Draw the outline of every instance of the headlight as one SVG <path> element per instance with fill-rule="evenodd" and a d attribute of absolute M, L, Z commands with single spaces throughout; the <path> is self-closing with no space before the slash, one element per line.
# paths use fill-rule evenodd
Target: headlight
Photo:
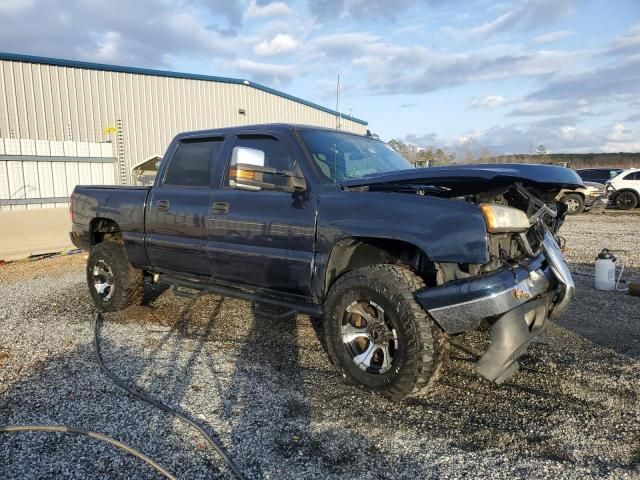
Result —
<path fill-rule="evenodd" d="M 480 207 L 484 217 L 487 227 L 487 231 L 491 233 L 510 232 L 525 232 L 530 226 L 527 215 L 522 211 L 516 208 L 501 206 L 493 204 L 481 204 Z"/>

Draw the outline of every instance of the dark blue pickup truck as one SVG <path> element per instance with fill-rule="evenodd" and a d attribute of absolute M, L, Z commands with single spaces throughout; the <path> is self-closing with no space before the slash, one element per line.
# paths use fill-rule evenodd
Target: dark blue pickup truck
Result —
<path fill-rule="evenodd" d="M 111 312 L 141 301 L 146 277 L 192 291 L 208 291 L 321 317 L 329 357 L 347 380 L 396 400 L 435 383 L 448 356 L 449 337 L 477 328 L 488 328 L 491 344 L 476 365 L 477 372 L 499 384 L 519 369 L 517 360 L 547 319 L 561 314 L 574 295 L 575 287 L 560 250 L 557 234 L 567 210 L 554 200 L 560 190 L 581 187 L 581 179 L 569 169 L 542 165 L 467 165 L 417 169 L 382 142 L 370 137 L 316 127 L 272 124 L 183 133 L 172 141 L 163 159 L 153 187 L 78 186 L 71 197 L 73 222 L 71 237 L 75 245 L 91 252 L 87 267 L 88 287 L 98 308 Z"/>

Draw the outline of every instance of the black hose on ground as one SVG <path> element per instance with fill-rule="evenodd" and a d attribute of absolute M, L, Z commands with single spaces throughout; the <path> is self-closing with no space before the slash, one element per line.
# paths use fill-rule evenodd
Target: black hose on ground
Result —
<path fill-rule="evenodd" d="M 61 425 L 18 425 L 16 426 L 0 426 L 0 432 L 10 433 L 25 432 L 69 433 L 74 434 L 87 436 L 109 444 L 138 458 L 146 463 L 169 480 L 176 480 L 176 478 L 161 465 L 134 448 L 128 446 L 111 437 L 95 432 L 83 429 Z"/>
<path fill-rule="evenodd" d="M 94 343 L 97 359 L 101 369 L 117 386 L 136 398 L 176 417 L 195 428 L 206 440 L 218 454 L 233 473 L 238 480 L 244 480 L 244 476 L 222 448 L 215 442 L 199 423 L 179 411 L 132 388 L 108 369 L 102 357 L 100 339 L 100 330 L 103 319 L 102 312 L 97 311 L 94 323 Z M 139 451 L 103 434 L 79 428 L 60 425 L 17 425 L 15 426 L 0 426 L 0 433 L 33 432 L 55 432 L 70 433 L 87 436 L 112 445 L 142 460 L 169 480 L 177 479 L 161 465 Z"/>
<path fill-rule="evenodd" d="M 244 480 L 244 476 L 222 448 L 215 442 L 199 423 L 179 411 L 168 406 L 163 403 L 144 394 L 132 388 L 107 368 L 102 357 L 99 335 L 103 317 L 102 312 L 97 312 L 94 324 L 94 341 L 97 359 L 100 366 L 104 373 L 119 387 L 134 397 L 151 405 L 176 417 L 195 428 L 207 441 L 233 473 L 238 480 Z"/>

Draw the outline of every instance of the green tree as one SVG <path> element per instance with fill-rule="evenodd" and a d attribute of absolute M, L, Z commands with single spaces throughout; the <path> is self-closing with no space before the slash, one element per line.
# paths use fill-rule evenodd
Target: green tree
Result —
<path fill-rule="evenodd" d="M 415 163 L 416 167 L 427 167 L 431 166 L 434 162 L 434 155 L 433 151 L 430 147 L 429 149 L 422 149 L 417 151 L 416 157 L 416 161 Z"/>
<path fill-rule="evenodd" d="M 404 157 L 407 158 L 409 157 L 409 149 L 407 145 L 405 143 L 398 139 L 393 139 L 386 143 L 390 147 L 395 151 Z"/>

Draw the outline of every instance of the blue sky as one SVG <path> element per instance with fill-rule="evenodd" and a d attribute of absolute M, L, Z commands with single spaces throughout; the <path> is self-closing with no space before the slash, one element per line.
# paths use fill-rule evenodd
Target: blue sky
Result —
<path fill-rule="evenodd" d="M 469 141 L 475 154 L 526 152 L 542 142 L 550 152 L 640 151 L 640 0 L 518 0 L 508 1 L 466 0 L 301 0 L 297 1 L 151 0 L 70 1 L 64 0 L 0 0 L 0 50 L 5 51 L 245 78 L 335 108 L 336 75 L 342 76 L 342 110 L 369 121 L 371 129 L 385 140 L 396 138 L 421 146 L 443 147 L 456 151 Z"/>

